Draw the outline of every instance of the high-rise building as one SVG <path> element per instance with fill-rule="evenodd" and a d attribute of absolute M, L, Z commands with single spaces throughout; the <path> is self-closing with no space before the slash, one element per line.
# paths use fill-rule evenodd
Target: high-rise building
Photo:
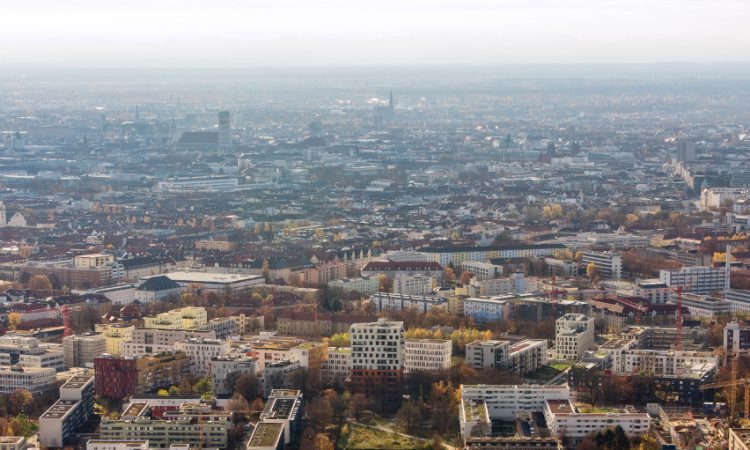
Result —
<path fill-rule="evenodd" d="M 350 330 L 352 353 L 352 371 L 351 380 L 354 388 L 360 390 L 367 390 L 378 385 L 397 385 L 402 381 L 404 361 L 404 327 L 403 322 L 392 321 L 382 318 L 375 322 L 352 324 Z"/>
<path fill-rule="evenodd" d="M 683 162 L 692 162 L 696 160 L 696 146 L 695 142 L 682 139 L 678 142 L 677 155 L 677 160 Z"/>
<path fill-rule="evenodd" d="M 106 338 L 101 334 L 90 334 L 67 336 L 63 340 L 64 363 L 66 368 L 79 367 L 84 367 L 88 363 L 93 363 L 94 359 L 106 352 L 107 348 Z"/>
<path fill-rule="evenodd" d="M 46 448 L 56 448 L 63 447 L 66 441 L 73 436 L 76 432 L 94 414 L 94 377 L 90 375 L 73 377 L 60 387 L 60 399 L 49 408 L 39 419 L 39 442 Z"/>
<path fill-rule="evenodd" d="M 219 145 L 220 148 L 224 149 L 228 149 L 231 145 L 231 116 L 229 111 L 220 111 L 218 114 Z"/>

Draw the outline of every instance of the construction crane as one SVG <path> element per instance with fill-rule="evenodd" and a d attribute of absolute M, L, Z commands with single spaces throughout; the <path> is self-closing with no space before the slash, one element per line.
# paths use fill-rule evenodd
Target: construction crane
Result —
<path fill-rule="evenodd" d="M 727 399 L 729 410 L 729 416 L 730 422 L 734 422 L 736 419 L 737 407 L 737 392 L 739 387 L 744 387 L 744 418 L 750 418 L 750 378 L 740 378 L 742 379 L 729 380 L 727 381 L 705 384 L 699 387 L 700 390 L 706 390 L 730 387 L 730 392 Z"/>

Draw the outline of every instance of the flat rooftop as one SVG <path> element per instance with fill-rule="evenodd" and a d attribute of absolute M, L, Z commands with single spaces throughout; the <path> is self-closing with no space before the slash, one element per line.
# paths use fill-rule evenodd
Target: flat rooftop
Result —
<path fill-rule="evenodd" d="M 137 417 L 141 415 L 144 411 L 147 408 L 148 404 L 144 402 L 134 402 L 129 404 L 123 413 L 121 417 Z"/>
<path fill-rule="evenodd" d="M 79 389 L 95 377 L 92 375 L 80 375 L 71 377 L 68 381 L 61 386 L 62 389 Z"/>
<path fill-rule="evenodd" d="M 248 447 L 275 447 L 279 441 L 283 433 L 284 425 L 280 423 L 276 423 L 260 422 L 256 427 L 248 444 Z"/>
<path fill-rule="evenodd" d="M 63 400 L 59 400 L 49 408 L 40 418 L 51 419 L 60 419 L 73 409 L 78 402 L 76 401 Z"/>
<path fill-rule="evenodd" d="M 229 274 L 202 272 L 170 272 L 163 275 L 176 282 L 195 282 L 219 284 L 228 284 L 265 279 L 265 277 L 260 275 Z"/>

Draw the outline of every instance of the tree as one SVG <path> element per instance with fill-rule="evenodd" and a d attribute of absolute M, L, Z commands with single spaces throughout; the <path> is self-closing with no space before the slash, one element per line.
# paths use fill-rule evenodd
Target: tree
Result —
<path fill-rule="evenodd" d="M 168 390 L 166 389 L 160 389 L 157 391 L 157 395 L 161 397 L 168 397 L 170 394 Z"/>
<path fill-rule="evenodd" d="M 30 279 L 28 283 L 28 287 L 30 290 L 41 291 L 52 291 L 53 287 L 51 282 L 47 276 L 39 274 L 40 275 L 33 275 Z"/>
<path fill-rule="evenodd" d="M 174 385 L 171 385 L 168 391 L 168 395 L 171 396 L 176 396 L 180 395 L 180 391 L 178 387 Z"/>
<path fill-rule="evenodd" d="M 454 282 L 455 278 L 455 273 L 454 269 L 450 267 L 446 267 L 444 270 L 444 279 L 446 283 Z"/>
<path fill-rule="evenodd" d="M 27 390 L 22 388 L 18 388 L 11 393 L 9 397 L 9 405 L 11 409 L 11 414 L 22 414 L 26 412 L 27 407 L 33 403 L 33 397 L 31 393 Z"/>
<path fill-rule="evenodd" d="M 349 415 L 359 422 L 362 419 L 364 412 L 368 409 L 369 405 L 369 400 L 364 394 L 360 393 L 355 393 L 352 397 L 349 404 Z"/>
<path fill-rule="evenodd" d="M 21 413 L 16 416 L 10 421 L 9 427 L 14 436 L 20 436 L 29 437 L 33 435 L 36 431 L 36 426 L 27 418 L 25 414 Z"/>
<path fill-rule="evenodd" d="M 405 402 L 398 411 L 395 418 L 395 422 L 396 428 L 400 431 L 408 434 L 413 432 L 421 426 L 422 416 L 419 405 L 413 399 Z"/>
<path fill-rule="evenodd" d="M 460 283 L 464 285 L 467 285 L 474 276 L 473 272 L 468 271 L 464 271 L 461 275 L 460 279 Z"/>
<path fill-rule="evenodd" d="M 596 277 L 598 273 L 598 269 L 595 263 L 593 262 L 589 262 L 586 268 L 586 274 L 588 278 L 592 280 Z"/>
<path fill-rule="evenodd" d="M 249 373 L 245 374 L 242 374 L 237 377 L 234 383 L 234 392 L 239 394 L 249 401 L 252 401 L 259 397 L 260 393 L 260 383 L 254 374 Z"/>
<path fill-rule="evenodd" d="M 8 314 L 8 327 L 10 330 L 14 330 L 18 327 L 17 326 L 21 324 L 21 317 L 19 313 L 15 312 L 12 312 Z"/>
<path fill-rule="evenodd" d="M 329 340 L 329 346 L 334 347 L 346 347 L 350 346 L 350 337 L 349 333 L 338 333 L 331 336 Z"/>
<path fill-rule="evenodd" d="M 211 379 L 208 377 L 202 377 L 194 384 L 193 389 L 195 392 L 202 396 L 212 396 L 213 390 Z"/>

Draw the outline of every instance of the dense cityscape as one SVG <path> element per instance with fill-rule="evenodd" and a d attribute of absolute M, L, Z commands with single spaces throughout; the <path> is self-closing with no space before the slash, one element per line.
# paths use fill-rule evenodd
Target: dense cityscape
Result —
<path fill-rule="evenodd" d="M 204 449 L 512 449 L 747 449 L 750 445 L 750 87 L 747 78 L 677 77 L 512 78 L 488 69 L 472 73 L 311 69 L 307 71 L 155 73 L 114 72 L 2 75 L 0 86 L 0 449 L 69 448 L 93 450 Z"/>

